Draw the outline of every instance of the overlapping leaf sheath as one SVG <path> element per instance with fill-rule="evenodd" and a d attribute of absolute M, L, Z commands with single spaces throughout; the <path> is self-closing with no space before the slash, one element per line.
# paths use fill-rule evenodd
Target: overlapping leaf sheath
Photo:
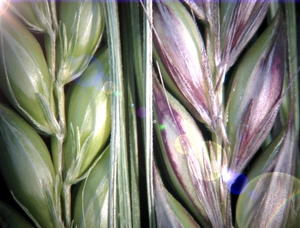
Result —
<path fill-rule="evenodd" d="M 9 227 L 7 228 L 13 227 L 32 228 L 34 227 L 18 212 L 12 207 L 5 203 L 0 200 L 0 227 Z"/>
<path fill-rule="evenodd" d="M 32 127 L 17 114 L 7 107 L 1 104 L 0 105 L 0 146 L 1 150 L 0 157 L 0 167 L 1 173 L 5 180 L 6 184 L 18 202 L 28 214 L 32 215 L 39 224 L 43 227 L 59 227 L 59 218 L 57 218 L 56 201 L 54 195 L 54 183 L 55 177 L 53 165 L 47 147 L 41 138 Z"/>
<path fill-rule="evenodd" d="M 224 164 L 224 158 L 220 155 L 216 155 L 212 149 L 209 154 L 205 143 L 201 133 L 193 119 L 181 105 L 170 95 L 165 92 L 159 84 L 156 78 L 154 81 L 154 102 L 157 119 L 156 134 L 158 138 L 163 159 L 166 166 L 167 173 L 177 193 L 185 205 L 198 220 L 202 226 L 222 227 L 227 223 L 223 213 L 220 211 L 226 211 L 227 206 L 226 202 L 227 198 L 226 191 L 223 187 L 224 186 L 220 177 L 220 169 Z"/>
<path fill-rule="evenodd" d="M 1 44 L 0 59 L 0 85 L 1 89 L 14 107 L 38 130 L 44 134 L 53 135 L 57 130 L 57 124 L 55 118 L 55 111 L 52 90 L 52 79 L 49 74 L 48 68 L 41 48 L 39 44 L 32 34 L 19 22 L 8 14 L 5 14 L 0 17 L 0 40 Z"/>
<path fill-rule="evenodd" d="M 157 222 L 158 227 L 171 227 L 176 228 L 183 227 L 181 228 L 187 227 L 191 228 L 194 227 L 200 227 L 193 218 L 182 206 L 165 188 L 160 177 L 159 171 L 155 165 L 154 172 L 155 197 L 156 214 Z"/>
<path fill-rule="evenodd" d="M 184 0 L 183 1 L 193 12 L 196 17 L 203 21 L 207 20 L 204 10 L 203 3 L 203 1 Z"/>
<path fill-rule="evenodd" d="M 231 94 L 229 99 L 227 130 L 231 145 L 231 162 L 230 166 L 234 170 L 241 172 L 245 166 L 259 148 L 272 127 L 282 99 L 281 93 L 283 84 L 285 63 L 285 25 L 280 12 L 273 22 L 250 49 L 238 66 L 235 74 L 230 92 Z"/>
<path fill-rule="evenodd" d="M 74 223 L 78 228 L 85 227 L 102 227 L 100 228 L 108 227 L 108 214 L 109 192 L 110 153 L 110 147 L 108 146 L 103 153 L 100 158 L 100 159 L 93 168 L 86 180 L 81 183 L 75 199 L 74 208 Z"/>
<path fill-rule="evenodd" d="M 105 145 L 110 134 L 111 124 L 110 96 L 114 91 L 114 87 L 109 74 L 109 57 L 107 47 L 104 47 L 97 53 L 95 58 L 91 62 L 89 66 L 80 78 L 79 78 L 71 84 L 67 93 L 67 135 L 64 147 L 64 167 L 68 180 L 72 182 L 78 178 L 89 168 L 96 157 Z"/>
<path fill-rule="evenodd" d="M 155 5 L 153 10 L 154 42 L 155 51 L 154 55 L 160 64 L 162 75 L 166 84 L 170 89 L 185 105 L 193 114 L 197 119 L 205 123 L 208 127 L 213 128 L 214 95 L 211 91 L 212 85 L 208 61 L 203 41 L 200 35 L 196 25 L 191 16 L 180 2 L 159 2 Z"/>
<path fill-rule="evenodd" d="M 87 66 L 99 45 L 104 29 L 104 16 L 103 7 L 101 1 L 89 1 L 84 0 L 80 1 L 63 1 L 59 3 L 59 9 L 60 9 L 58 17 L 60 21 L 60 35 L 57 46 L 57 53 L 58 81 L 63 84 L 65 84 L 75 79 L 80 76 Z"/>

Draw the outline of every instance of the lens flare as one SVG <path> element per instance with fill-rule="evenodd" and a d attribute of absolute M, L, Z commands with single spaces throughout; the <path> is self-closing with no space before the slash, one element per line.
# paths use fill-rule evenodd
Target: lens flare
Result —
<path fill-rule="evenodd" d="M 103 86 L 103 91 L 107 94 L 111 95 L 111 94 L 118 93 L 118 91 L 116 91 L 116 87 L 115 83 L 111 81 L 107 81 Z M 118 94 L 114 94 L 116 95 Z"/>
<path fill-rule="evenodd" d="M 105 73 L 104 73 L 102 64 L 101 63 L 97 58 L 93 57 L 90 63 L 90 66 L 93 65 L 93 68 L 90 68 L 90 77 L 85 77 L 85 78 L 83 81 L 81 76 L 77 77 L 74 81 L 78 84 L 85 87 L 96 86 L 100 83 Z M 92 69 L 94 70 L 91 70 Z"/>
<path fill-rule="evenodd" d="M 176 151 L 182 154 L 188 154 L 189 152 L 187 148 L 188 147 L 186 147 L 182 145 L 186 144 L 186 140 L 188 143 L 188 138 L 185 134 L 181 134 L 183 135 L 178 136 L 175 141 L 175 147 Z"/>
<path fill-rule="evenodd" d="M 293 227 L 292 224 L 299 224 L 300 220 L 299 214 L 300 212 L 300 180 L 290 175 L 284 173 L 275 172 L 271 173 L 265 173 L 249 181 L 248 188 L 245 193 L 239 196 L 237 204 L 236 215 L 236 220 L 239 227 L 249 227 L 251 223 L 253 227 L 262 227 L 271 228 L 280 226 L 289 227 Z M 276 182 L 275 181 L 281 184 L 275 187 L 271 184 Z"/>
<path fill-rule="evenodd" d="M 0 16 L 4 14 L 7 10 L 10 4 L 10 0 L 0 0 Z"/>
<path fill-rule="evenodd" d="M 227 183 L 227 186 L 229 190 L 232 194 L 238 195 L 243 193 L 247 190 L 248 186 L 248 181 L 247 177 L 243 174 L 234 172 L 225 168 L 225 169 L 222 170 L 222 174 L 221 175 L 224 182 Z"/>
<path fill-rule="evenodd" d="M 146 112 L 146 108 L 144 107 L 140 107 L 139 109 L 138 107 L 137 113 L 138 117 L 143 118 L 145 118 L 147 114 Z"/>

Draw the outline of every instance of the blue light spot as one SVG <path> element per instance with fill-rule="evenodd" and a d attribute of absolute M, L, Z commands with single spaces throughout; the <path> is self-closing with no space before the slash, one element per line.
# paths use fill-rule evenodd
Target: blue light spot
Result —
<path fill-rule="evenodd" d="M 236 195 L 241 194 L 247 190 L 248 186 L 248 181 L 247 177 L 243 174 L 239 174 L 241 175 L 238 175 L 236 179 L 229 185 L 229 189 L 231 193 L 236 194 Z"/>
<path fill-rule="evenodd" d="M 76 78 L 75 81 L 78 84 L 85 87 L 95 86 L 102 80 L 104 72 L 103 71 L 103 67 L 101 63 L 97 58 L 93 57 L 92 58 L 89 65 L 90 66 L 86 69 L 86 73 L 84 72 L 82 76 Z M 88 58 L 87 56 L 86 58 Z"/>

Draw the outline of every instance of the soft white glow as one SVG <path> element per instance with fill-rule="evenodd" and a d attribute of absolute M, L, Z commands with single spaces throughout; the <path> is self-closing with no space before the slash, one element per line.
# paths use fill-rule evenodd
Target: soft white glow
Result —
<path fill-rule="evenodd" d="M 228 186 L 232 186 L 231 185 L 238 175 L 235 173 L 231 171 L 226 168 L 224 168 L 221 173 L 222 173 L 221 175 L 224 182 L 227 183 Z"/>
<path fill-rule="evenodd" d="M 7 0 L 0 0 L 0 16 L 5 13 L 9 5 L 9 1 Z"/>

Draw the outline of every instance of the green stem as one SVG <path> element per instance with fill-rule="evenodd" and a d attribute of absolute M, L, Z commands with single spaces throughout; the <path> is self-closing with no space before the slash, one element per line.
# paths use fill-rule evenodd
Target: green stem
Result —
<path fill-rule="evenodd" d="M 141 34 L 140 29 L 140 21 L 138 15 L 139 11 L 138 2 L 129 2 L 131 3 L 122 5 L 121 20 L 132 22 L 121 27 L 121 34 L 123 46 L 122 53 L 124 53 L 123 58 L 124 80 L 127 111 L 126 120 L 126 128 L 128 135 L 128 145 L 129 167 L 130 189 L 131 197 L 132 219 L 132 227 L 137 228 L 141 226 L 141 221 L 140 214 L 141 216 L 140 202 L 139 179 L 138 133 L 137 129 L 138 127 L 136 112 L 136 107 L 137 101 L 136 96 L 136 75 L 143 75 L 137 72 L 143 72 L 140 61 L 136 70 L 135 67 L 136 60 L 132 61 L 134 59 L 140 57 L 141 53 L 136 51 L 137 47 L 141 49 L 141 37 L 138 35 L 133 36 L 133 34 Z"/>
<path fill-rule="evenodd" d="M 62 194 L 62 206 L 66 227 L 70 227 L 71 220 L 70 215 L 71 207 L 70 209 L 71 204 L 70 200 L 70 191 L 65 190 L 68 189 L 65 184 L 63 178 L 63 146 L 65 135 L 66 128 L 65 119 L 65 99 L 64 86 L 55 82 L 54 87 L 54 93 L 56 102 L 57 114 L 57 118 L 59 125 L 59 130 L 51 139 L 52 152 L 53 162 L 56 174 L 63 183 L 63 187 L 62 192 L 58 191 L 59 194 Z"/>
<path fill-rule="evenodd" d="M 110 57 L 110 75 L 111 73 L 113 83 L 115 83 L 117 92 L 112 97 L 111 109 L 112 111 L 112 120 L 111 143 L 110 166 L 109 207 L 109 227 L 132 227 L 132 215 L 130 191 L 129 178 L 128 162 L 126 129 L 125 108 L 125 102 L 121 54 L 121 50 L 118 9 L 116 1 L 109 1 L 105 4 L 105 9 L 106 27 Z"/>
<path fill-rule="evenodd" d="M 54 88 L 54 92 L 56 99 L 57 105 L 57 109 L 58 115 L 57 113 L 58 119 L 57 117 L 59 124 L 59 132 L 58 132 L 51 138 L 52 148 L 52 153 L 54 166 L 56 174 L 58 174 L 62 181 L 62 169 L 63 165 L 62 158 L 63 149 L 63 145 L 65 134 L 65 104 L 64 87 L 57 84 L 55 84 Z"/>
<path fill-rule="evenodd" d="M 63 145 L 65 134 L 65 105 L 64 86 L 57 84 L 56 79 L 56 49 L 57 27 L 57 21 L 56 12 L 55 1 L 50 1 L 50 9 L 52 17 L 52 27 L 48 27 L 44 37 L 45 40 L 46 56 L 50 74 L 52 79 L 52 90 L 54 94 L 55 99 L 51 101 L 52 112 L 57 112 L 57 120 L 59 124 L 59 130 L 51 138 L 51 144 L 53 164 L 58 181 L 55 184 L 60 185 L 63 180 L 63 156 Z M 63 207 L 65 216 L 65 220 L 67 227 L 70 227 L 70 195 L 66 194 L 65 188 L 63 185 Z M 61 220 L 62 216 L 61 213 L 62 209 L 61 200 L 61 193 L 58 186 L 55 187 L 57 188 L 56 195 L 57 203 L 56 207 L 57 212 Z"/>
<path fill-rule="evenodd" d="M 64 208 L 64 214 L 65 224 L 67 228 L 70 228 L 71 226 L 71 185 L 64 183 L 62 187 L 62 200 Z"/>
<path fill-rule="evenodd" d="M 50 0 L 50 9 L 52 17 L 52 27 L 54 31 L 57 31 L 58 29 L 57 12 L 56 9 L 56 1 L 54 0 Z"/>
<path fill-rule="evenodd" d="M 292 97 L 291 101 L 294 102 L 290 105 L 294 105 L 294 113 L 295 125 L 294 123 L 296 136 L 297 140 L 299 137 L 299 90 L 298 83 L 299 77 L 295 77 L 296 74 L 298 74 L 298 70 L 297 43 L 297 37 L 296 14 L 296 10 L 294 2 L 290 2 L 285 4 L 285 12 L 287 28 L 287 40 L 288 46 L 287 44 L 288 58 L 288 69 L 289 79 L 294 81 L 293 82 L 292 89 L 291 88 Z"/>
<path fill-rule="evenodd" d="M 154 198 L 153 173 L 154 164 L 153 163 L 153 138 L 152 140 L 153 132 L 153 115 L 153 85 L 152 81 L 153 77 L 152 67 L 152 56 L 153 52 L 152 43 L 152 23 L 153 18 L 152 13 L 153 13 L 152 8 L 153 8 L 152 1 L 144 1 L 144 9 L 145 11 L 143 15 L 143 35 L 144 33 L 142 51 L 143 60 L 142 58 L 143 74 L 143 84 L 139 84 L 140 90 L 144 90 L 143 93 L 144 97 L 141 97 L 143 105 L 145 105 L 147 115 L 146 116 L 143 121 L 143 130 L 145 158 L 146 170 L 147 199 L 148 203 L 148 207 L 149 227 L 157 227 L 156 223 L 155 212 Z"/>
<path fill-rule="evenodd" d="M 47 27 L 46 33 L 44 35 L 44 39 L 46 52 L 46 56 L 48 67 L 52 82 L 52 86 L 51 91 L 53 91 L 53 88 L 55 80 L 56 62 L 56 44 L 57 30 L 54 28 L 49 24 Z M 53 112 L 55 113 L 55 103 L 53 99 L 51 99 L 51 107 Z M 53 4 L 50 3 L 50 9 L 52 9 L 53 5 Z M 56 19 L 56 15 L 55 13 L 55 17 Z"/>
<path fill-rule="evenodd" d="M 53 163 L 56 175 L 58 175 L 61 181 L 62 165 L 62 140 L 59 134 L 57 134 L 51 137 L 51 145 L 52 155 Z"/>
<path fill-rule="evenodd" d="M 56 98 L 57 104 L 57 110 L 60 129 L 59 135 L 58 133 L 55 138 L 56 138 L 55 143 L 56 141 L 56 160 L 54 160 L 54 163 L 55 169 L 63 182 L 62 195 L 63 210 L 66 227 L 70 227 L 71 225 L 71 206 L 70 185 L 65 183 L 65 181 L 63 178 L 63 146 L 65 135 L 66 129 L 65 106 L 65 98 L 64 85 L 57 83 L 55 85 L 55 90 L 54 90 Z"/>
<path fill-rule="evenodd" d="M 51 148 L 53 163 L 56 175 L 56 176 L 59 180 L 56 182 L 59 186 L 62 180 L 62 151 L 63 139 L 63 135 L 58 133 L 51 137 Z M 57 190 L 56 192 L 55 190 L 57 202 L 56 208 L 57 206 L 57 212 L 61 219 L 61 211 L 60 190 Z M 59 188 L 57 185 L 56 188 Z"/>
<path fill-rule="evenodd" d="M 46 33 L 44 38 L 45 40 L 46 56 L 49 70 L 52 77 L 53 77 L 53 82 L 55 79 L 55 72 L 56 64 L 55 66 L 56 60 L 56 32 L 52 30 Z"/>
<path fill-rule="evenodd" d="M 61 131 L 60 134 L 62 138 L 62 140 L 64 139 L 66 128 L 65 108 L 65 98 L 64 85 L 56 83 L 55 86 L 55 93 L 57 100 L 57 104 L 58 118 Z"/>

